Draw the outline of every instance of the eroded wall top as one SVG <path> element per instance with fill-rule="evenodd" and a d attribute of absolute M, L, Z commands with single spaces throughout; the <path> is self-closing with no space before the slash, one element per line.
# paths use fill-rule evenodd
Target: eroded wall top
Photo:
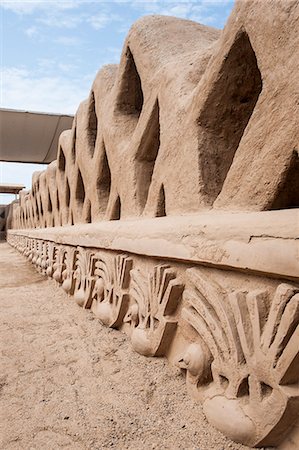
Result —
<path fill-rule="evenodd" d="M 229 210 L 266 210 L 299 207 L 298 105 L 299 93 L 298 65 L 299 55 L 299 5 L 297 1 L 264 2 L 255 0 L 237 2 L 223 32 L 191 21 L 161 16 L 144 17 L 133 25 L 125 41 L 119 66 L 109 65 L 102 68 L 97 75 L 87 100 L 81 103 L 73 122 L 72 130 L 61 133 L 56 161 L 52 162 L 45 172 L 34 174 L 31 191 L 21 195 L 19 207 L 14 208 L 12 227 L 45 227 L 142 216 L 155 217 L 198 212 L 213 208 Z"/>

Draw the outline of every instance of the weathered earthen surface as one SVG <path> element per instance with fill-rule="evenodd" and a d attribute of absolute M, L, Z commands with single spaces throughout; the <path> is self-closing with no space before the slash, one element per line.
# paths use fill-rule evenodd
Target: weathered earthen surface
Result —
<path fill-rule="evenodd" d="M 298 341 L 299 319 L 299 286 L 291 282 L 254 274 L 254 270 L 243 269 L 244 273 L 225 270 L 220 265 L 194 266 L 191 261 L 183 263 L 174 259 L 167 261 L 137 254 L 65 244 L 58 244 L 54 241 L 23 236 L 21 232 L 9 232 L 8 241 L 20 251 L 45 275 L 52 277 L 82 307 L 88 309 L 106 326 L 121 329 L 129 335 L 133 349 L 144 356 L 167 356 L 172 363 L 186 372 L 187 387 L 192 396 L 201 403 L 208 419 L 229 438 L 252 446 L 276 445 L 281 442 L 297 419 L 299 396 L 298 380 L 299 372 Z"/>
<path fill-rule="evenodd" d="M 248 450 L 248 447 L 233 443 L 218 432 L 206 421 L 200 408 L 190 400 L 187 394 L 183 376 L 178 368 L 168 365 L 163 358 L 143 358 L 131 349 L 128 338 L 122 333 L 102 326 L 92 313 L 88 314 L 77 306 L 54 281 L 41 276 L 24 258 L 7 244 L 0 243 L 0 327 L 1 331 L 0 378 L 0 448 L 5 450 L 36 449 L 98 450 L 110 448 L 128 450 L 142 449 L 196 450 L 200 448 L 215 450 L 226 448 L 233 450 Z"/>
<path fill-rule="evenodd" d="M 257 1 L 238 1 L 223 32 L 188 21 L 158 16 L 145 17 L 132 26 L 125 43 L 119 66 L 106 66 L 98 73 L 88 99 L 80 105 L 71 130 L 61 134 L 57 158 L 44 172 L 34 174 L 31 192 L 22 193 L 19 204 L 12 205 L 8 241 L 26 256 L 43 274 L 53 278 L 83 308 L 90 309 L 104 325 L 128 332 L 134 350 L 146 356 L 164 356 L 186 373 L 187 387 L 193 397 L 200 402 L 209 421 L 231 439 L 252 446 L 277 445 L 284 440 L 298 419 L 299 403 L 299 252 L 298 115 L 299 1 Z"/>

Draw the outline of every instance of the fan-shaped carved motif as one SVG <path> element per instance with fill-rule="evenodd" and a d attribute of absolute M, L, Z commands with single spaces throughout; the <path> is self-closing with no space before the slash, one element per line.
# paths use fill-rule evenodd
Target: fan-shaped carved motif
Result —
<path fill-rule="evenodd" d="M 188 269 L 189 285 L 184 294 L 187 305 L 182 312 L 183 317 L 199 335 L 198 343 L 186 352 L 181 365 L 187 369 L 187 380 L 189 387 L 203 404 L 206 415 L 213 424 L 232 439 L 251 445 L 273 445 L 277 440 L 277 435 L 286 431 L 285 421 L 294 417 L 293 405 L 299 405 L 299 347 L 298 343 L 299 331 L 299 298 L 298 289 L 288 284 L 280 284 L 272 297 L 268 291 L 256 290 L 248 292 L 236 291 L 228 294 L 217 284 L 194 269 Z M 232 419 L 237 418 L 238 428 Z"/>
<path fill-rule="evenodd" d="M 100 258 L 95 265 L 96 266 L 95 273 L 98 278 L 95 284 L 93 294 L 92 309 L 96 316 L 107 326 L 116 328 L 121 325 L 128 306 L 129 296 L 128 290 L 130 279 L 130 272 L 132 268 L 133 260 L 126 255 L 117 255 L 110 261 Z"/>
<path fill-rule="evenodd" d="M 68 246 L 66 251 L 65 260 L 65 268 L 62 273 L 62 278 L 63 280 L 62 287 L 67 293 L 71 295 L 74 293 L 75 283 L 75 268 L 77 253 L 78 253 L 77 248 Z"/>
<path fill-rule="evenodd" d="M 124 321 L 129 322 L 132 328 L 131 337 L 133 348 L 138 352 L 145 355 L 162 355 L 164 354 L 176 328 L 177 320 L 175 313 L 183 290 L 183 286 L 177 278 L 175 273 L 168 265 L 160 265 L 155 267 L 152 273 L 143 273 L 137 269 L 131 271 L 132 282 L 130 292 L 130 294 L 134 302 L 130 307 Z"/>
<path fill-rule="evenodd" d="M 78 247 L 77 250 L 78 253 L 75 265 L 75 271 L 74 276 L 75 280 L 74 297 L 77 303 L 81 306 L 85 308 L 89 308 L 90 304 L 91 296 L 94 288 L 95 280 L 94 272 L 95 266 L 95 261 L 94 254 L 92 251 L 81 248 L 83 247 Z"/>
<path fill-rule="evenodd" d="M 62 246 L 58 246 L 56 253 L 55 262 L 53 265 L 54 272 L 53 273 L 53 279 L 59 283 L 62 283 L 62 274 L 65 268 L 65 259 L 66 247 Z"/>
<path fill-rule="evenodd" d="M 55 261 L 57 248 L 56 247 L 54 243 L 50 241 L 47 241 L 47 245 L 46 264 L 45 271 L 47 276 L 51 277 L 53 274 L 53 270 L 54 270 L 53 266 Z"/>

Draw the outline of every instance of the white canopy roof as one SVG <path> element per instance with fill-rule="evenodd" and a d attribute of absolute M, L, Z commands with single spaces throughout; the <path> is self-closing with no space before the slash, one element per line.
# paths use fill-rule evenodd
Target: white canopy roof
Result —
<path fill-rule="evenodd" d="M 23 111 L 0 108 L 0 161 L 15 162 L 40 163 L 49 163 L 56 159 L 59 135 L 65 130 L 72 127 L 73 116 L 69 115 Z"/>

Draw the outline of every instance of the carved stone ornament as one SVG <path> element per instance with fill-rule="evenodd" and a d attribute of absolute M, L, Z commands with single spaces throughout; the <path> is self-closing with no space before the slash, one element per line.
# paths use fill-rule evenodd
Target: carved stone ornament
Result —
<path fill-rule="evenodd" d="M 54 269 L 54 265 L 56 256 L 56 251 L 57 251 L 56 247 L 54 243 L 50 241 L 48 241 L 47 244 L 47 250 L 46 269 L 46 274 L 48 277 L 52 277 Z"/>
<path fill-rule="evenodd" d="M 77 247 L 77 252 L 78 252 L 76 261 L 75 266 L 76 267 L 74 275 L 75 281 L 74 294 L 74 298 L 79 306 L 86 308 L 90 308 L 90 302 L 95 282 L 94 270 L 95 268 L 95 261 L 94 254 L 92 251 L 85 249 L 81 247 Z"/>
<path fill-rule="evenodd" d="M 63 279 L 62 287 L 69 295 L 73 295 L 75 287 L 75 273 L 76 259 L 78 252 L 77 248 L 68 246 L 66 250 L 65 259 L 65 267 L 62 273 L 62 281 Z"/>
<path fill-rule="evenodd" d="M 164 354 L 171 340 L 177 324 L 177 318 L 175 314 L 183 290 L 183 286 L 177 278 L 175 273 L 168 265 L 159 265 L 154 268 L 153 273 L 143 273 L 137 269 L 131 271 L 132 280 L 130 294 L 134 302 L 129 308 L 128 312 L 123 321 L 131 323 L 131 340 L 133 348 L 139 353 L 148 356 L 159 356 Z"/>
<path fill-rule="evenodd" d="M 53 271 L 54 269 L 53 276 L 54 280 L 58 283 L 61 284 L 63 280 L 62 278 L 62 274 L 65 268 L 65 258 L 66 248 L 63 246 L 58 246 L 55 257 L 55 262 L 53 265 Z"/>
<path fill-rule="evenodd" d="M 229 294 L 223 291 L 219 285 L 200 273 L 196 268 L 187 270 L 189 282 L 183 296 L 189 305 L 182 310 L 182 316 L 198 334 L 198 341 L 190 345 L 179 365 L 187 370 L 187 383 L 191 392 L 203 405 L 204 411 L 209 421 L 231 439 L 252 446 L 273 446 L 288 430 L 294 420 L 294 409 L 299 408 L 299 298 L 298 289 L 288 284 L 279 284 L 272 298 L 268 291 L 258 290 L 248 292 L 236 291 Z"/>
<path fill-rule="evenodd" d="M 95 275 L 98 277 L 93 290 L 91 308 L 95 315 L 107 326 L 117 328 L 122 324 L 124 316 L 127 310 L 129 301 L 129 295 L 128 290 L 130 279 L 130 272 L 134 261 L 126 255 L 116 255 L 109 264 L 99 257 L 98 261 L 95 264 Z"/>

